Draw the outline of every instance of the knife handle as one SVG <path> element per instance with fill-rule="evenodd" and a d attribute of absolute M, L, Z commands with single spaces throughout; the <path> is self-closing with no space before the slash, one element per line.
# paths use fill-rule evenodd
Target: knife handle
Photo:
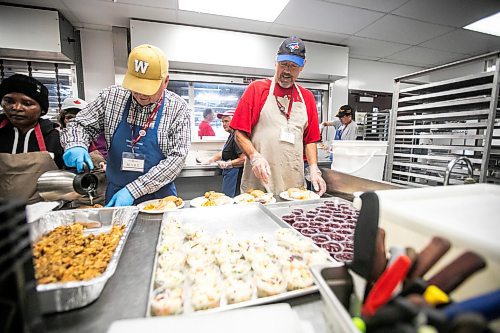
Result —
<path fill-rule="evenodd" d="M 411 263 L 410 268 L 408 274 L 409 277 L 413 272 L 416 266 L 418 259 L 418 254 L 414 248 L 412 247 L 406 247 L 405 251 L 407 256 L 410 258 Z"/>
<path fill-rule="evenodd" d="M 473 274 L 486 267 L 486 262 L 481 256 L 471 251 L 466 251 L 452 262 L 428 280 L 428 285 L 435 285 L 448 294 L 449 294 L 468 278 Z"/>
<path fill-rule="evenodd" d="M 500 318 L 500 290 L 496 290 L 496 291 L 481 295 L 470 299 L 465 301 L 459 302 L 454 303 L 447 306 L 442 309 L 448 319 L 452 320 L 457 316 L 464 313 L 469 312 L 473 312 L 478 313 L 482 315 L 488 320 L 492 320 Z"/>
<path fill-rule="evenodd" d="M 400 255 L 391 266 L 389 266 L 375 283 L 368 295 L 362 309 L 362 314 L 366 316 L 371 316 L 383 305 L 387 303 L 392 296 L 392 294 L 395 289 L 403 280 L 406 276 L 411 263 L 409 258 L 405 255 Z"/>
<path fill-rule="evenodd" d="M 434 236 L 425 248 L 418 253 L 418 258 L 410 275 L 409 274 L 409 279 L 413 279 L 419 277 L 423 277 L 429 270 L 451 247 L 451 243 L 447 239 L 440 237 Z"/>
<path fill-rule="evenodd" d="M 390 326 L 399 321 L 408 322 L 412 321 L 415 316 L 420 312 L 420 307 L 417 305 L 401 297 L 397 297 L 387 304 L 381 307 L 374 315 L 369 317 L 363 318 L 365 322 L 367 331 L 370 332 L 375 329 L 381 328 L 386 326 Z"/>
<path fill-rule="evenodd" d="M 385 230 L 379 227 L 376 239 L 375 250 L 375 254 L 373 260 L 373 264 L 371 276 L 371 281 L 375 281 L 378 279 L 385 269 L 387 264 L 387 258 L 385 246 Z"/>
<path fill-rule="evenodd" d="M 456 316 L 453 320 L 450 325 L 449 333 L 470 333 L 487 332 L 488 324 L 487 320 L 480 314 L 476 313 L 464 313 Z"/>

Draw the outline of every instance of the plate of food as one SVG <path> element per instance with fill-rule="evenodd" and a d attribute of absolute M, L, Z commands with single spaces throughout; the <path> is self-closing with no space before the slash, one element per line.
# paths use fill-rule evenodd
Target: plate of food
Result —
<path fill-rule="evenodd" d="M 140 212 L 148 213 L 153 214 L 158 214 L 178 209 L 183 208 L 185 204 L 181 198 L 174 196 L 168 196 L 161 199 L 156 199 L 143 202 L 137 205 Z"/>
<path fill-rule="evenodd" d="M 273 193 L 266 193 L 261 190 L 250 190 L 245 193 L 243 193 L 239 195 L 234 198 L 235 203 L 240 204 L 247 204 L 256 202 L 261 203 L 264 205 L 271 204 L 276 202 L 276 200 L 273 196 Z"/>
<path fill-rule="evenodd" d="M 319 199 L 320 197 L 319 195 L 311 191 L 307 190 L 303 188 L 289 188 L 289 189 L 280 193 L 279 196 L 285 200 L 294 201 L 310 200 Z"/>
<path fill-rule="evenodd" d="M 190 206 L 195 207 L 205 207 L 218 206 L 230 204 L 234 204 L 234 200 L 223 193 L 212 191 L 207 191 L 203 197 L 199 197 L 195 198 L 190 201 Z"/>

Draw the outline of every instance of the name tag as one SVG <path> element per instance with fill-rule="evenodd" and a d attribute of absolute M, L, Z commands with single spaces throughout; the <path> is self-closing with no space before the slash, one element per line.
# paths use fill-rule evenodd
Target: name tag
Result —
<path fill-rule="evenodd" d="M 280 141 L 286 142 L 292 144 L 296 143 L 295 142 L 295 133 L 289 128 L 282 128 L 280 134 Z"/>
<path fill-rule="evenodd" d="M 142 173 L 144 172 L 145 156 L 146 155 L 140 154 L 136 154 L 127 152 L 123 152 L 122 155 L 122 161 L 121 170 L 124 171 L 140 172 Z"/>

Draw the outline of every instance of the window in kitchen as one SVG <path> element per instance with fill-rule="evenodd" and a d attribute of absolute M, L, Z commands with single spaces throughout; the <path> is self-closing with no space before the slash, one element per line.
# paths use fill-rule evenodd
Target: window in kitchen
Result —
<path fill-rule="evenodd" d="M 0 81 L 15 74 L 22 74 L 34 77 L 46 86 L 49 92 L 49 109 L 47 115 L 45 116 L 53 120 L 57 120 L 59 112 L 59 108 L 66 97 L 74 96 L 73 92 L 77 93 L 76 82 L 76 70 L 74 65 L 66 63 L 57 63 L 29 60 L 24 61 L 18 60 L 0 59 Z"/>
<path fill-rule="evenodd" d="M 198 127 L 203 118 L 203 111 L 208 108 L 212 109 L 216 114 L 235 109 L 239 100 L 247 87 L 249 81 L 242 78 L 208 77 L 203 77 L 202 79 L 210 82 L 201 82 L 199 75 L 195 81 L 186 80 L 186 75 L 172 74 L 169 82 L 168 89 L 174 92 L 183 98 L 189 105 L 193 111 L 191 121 L 192 140 L 199 140 L 198 133 Z M 328 84 L 314 84 L 310 86 L 306 83 L 299 82 L 300 84 L 311 90 L 315 98 L 318 111 L 318 117 L 321 122 L 326 111 L 328 103 Z M 227 134 L 223 129 L 221 121 L 215 118 L 211 125 L 216 135 L 215 137 L 206 137 L 202 140 L 225 140 Z M 224 81 L 226 82 L 217 82 L 217 80 Z"/>

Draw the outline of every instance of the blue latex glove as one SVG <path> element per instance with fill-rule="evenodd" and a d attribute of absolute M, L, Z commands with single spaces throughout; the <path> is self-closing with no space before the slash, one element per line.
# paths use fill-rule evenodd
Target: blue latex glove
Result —
<path fill-rule="evenodd" d="M 115 193 L 109 202 L 105 207 L 111 207 L 126 206 L 130 206 L 134 203 L 134 198 L 126 187 L 123 188 L 116 193 Z"/>
<path fill-rule="evenodd" d="M 84 162 L 90 168 L 88 169 L 93 169 L 94 167 L 90 156 L 87 149 L 83 147 L 78 146 L 67 149 L 63 156 L 64 163 L 69 167 L 76 167 L 78 173 L 84 172 Z"/>

